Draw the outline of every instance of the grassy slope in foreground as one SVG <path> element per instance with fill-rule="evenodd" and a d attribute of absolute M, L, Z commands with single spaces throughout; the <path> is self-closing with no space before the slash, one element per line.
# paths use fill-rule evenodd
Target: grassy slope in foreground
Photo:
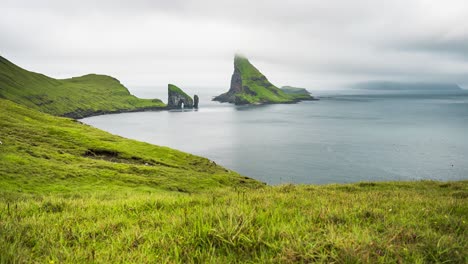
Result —
<path fill-rule="evenodd" d="M 192 192 L 202 189 L 244 183 L 248 185 L 255 181 L 247 179 L 216 165 L 207 159 L 170 149 L 119 137 L 80 123 L 72 119 L 56 117 L 26 108 L 9 101 L 0 99 L 0 142 L 0 172 L 1 178 L 0 189 L 4 197 L 10 192 L 58 192 L 62 193 L 91 190 L 125 189 L 142 188 L 174 190 Z"/>
<path fill-rule="evenodd" d="M 0 263 L 36 262 L 41 263 L 83 263 L 87 262 L 106 263 L 174 263 L 317 263 L 467 263 L 467 182 L 440 183 L 436 182 L 389 183 L 316 186 L 299 186 L 289 185 L 240 191 L 216 189 L 193 195 L 176 192 L 130 191 L 111 191 L 91 193 L 81 193 L 78 189 L 69 195 L 44 193 L 32 196 L 21 193 L 15 196 L 0 196 L 0 253 Z"/>
<path fill-rule="evenodd" d="M 288 185 L 268 187 L 217 166 L 208 160 L 177 151 L 111 135 L 69 119 L 53 117 L 0 99 L 0 189 L 0 263 L 38 262 L 43 263 L 74 263 L 93 262 L 102 263 L 131 262 L 135 263 L 190 262 L 230 263 L 235 262 L 283 263 L 330 262 L 382 262 L 393 263 L 438 262 L 467 263 L 467 249 L 468 181 L 444 183 L 433 182 L 360 183 L 347 185 L 303 186 Z"/>
<path fill-rule="evenodd" d="M 66 116 L 76 118 L 99 114 L 116 112 L 145 110 L 150 109 L 159 109 L 166 106 L 158 99 L 141 99 L 131 95 L 127 89 L 116 79 L 108 76 L 92 74 L 68 79 L 56 79 L 22 69 L 4 58 L 0 56 L 0 98 L 5 98 L 23 105 L 51 114 L 61 116 Z"/>
<path fill-rule="evenodd" d="M 294 97 L 286 94 L 281 90 L 269 82 L 267 78 L 244 57 L 237 54 L 234 59 L 234 72 L 232 78 L 230 91 L 214 98 L 215 101 L 235 103 L 236 104 L 254 104 L 277 103 L 293 103 L 298 101 Z"/>

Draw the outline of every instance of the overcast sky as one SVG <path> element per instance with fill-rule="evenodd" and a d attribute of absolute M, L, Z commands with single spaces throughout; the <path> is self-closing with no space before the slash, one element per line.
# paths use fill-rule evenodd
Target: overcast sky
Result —
<path fill-rule="evenodd" d="M 132 90 L 165 90 L 169 82 L 185 87 L 223 92 L 228 89 L 233 68 L 233 57 L 236 52 L 242 53 L 277 86 L 290 85 L 314 89 L 329 89 L 342 87 L 349 83 L 370 80 L 425 81 L 458 83 L 468 89 L 468 0 L 342 0 L 315 1 L 311 0 L 204 0 L 112 0 L 48 1 L 0 0 L 0 54 L 20 66 L 58 78 L 63 78 L 93 73 L 112 75 Z"/>

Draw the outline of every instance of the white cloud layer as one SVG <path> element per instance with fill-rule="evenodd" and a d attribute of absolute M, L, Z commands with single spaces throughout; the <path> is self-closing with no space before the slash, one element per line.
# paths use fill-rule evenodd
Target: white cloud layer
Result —
<path fill-rule="evenodd" d="M 316 89 L 339 88 L 351 82 L 377 80 L 453 82 L 468 87 L 468 2 L 461 0 L 396 0 L 392 1 L 374 0 L 337 1 L 297 0 L 282 1 L 272 0 L 249 1 L 201 0 L 152 1 L 148 0 L 116 1 L 58 1 L 0 0 L 2 11 L 0 18 L 0 54 L 23 67 L 55 77 L 69 77 L 93 72 L 113 75 L 128 86 L 163 90 L 169 82 L 185 87 L 203 87 L 220 92 L 228 89 L 234 52 L 242 52 L 276 85 L 291 85 Z"/>

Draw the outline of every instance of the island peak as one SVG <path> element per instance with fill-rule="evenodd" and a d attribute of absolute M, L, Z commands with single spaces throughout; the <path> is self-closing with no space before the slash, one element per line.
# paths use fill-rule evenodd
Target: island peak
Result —
<path fill-rule="evenodd" d="M 250 62 L 245 56 L 239 54 L 235 54 L 234 59 L 234 71 L 231 78 L 231 85 L 229 91 L 214 98 L 214 101 L 233 103 L 237 105 L 254 104 L 283 103 L 294 103 L 299 100 L 294 97 L 288 95 L 274 85 L 254 66 Z"/>

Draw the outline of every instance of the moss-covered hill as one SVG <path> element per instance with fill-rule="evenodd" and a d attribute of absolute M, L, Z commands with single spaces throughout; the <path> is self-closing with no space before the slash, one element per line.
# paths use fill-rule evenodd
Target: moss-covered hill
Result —
<path fill-rule="evenodd" d="M 31 192 L 42 191 L 64 193 L 77 190 L 107 190 L 111 188 L 156 188 L 192 192 L 202 189 L 222 186 L 259 184 L 254 181 L 241 176 L 236 173 L 228 171 L 207 159 L 195 156 L 175 150 L 127 139 L 113 135 L 80 123 L 72 119 L 56 117 L 29 109 L 9 101 L 0 99 L 0 168 L 0 188 L 3 196 L 8 192 Z"/>
<path fill-rule="evenodd" d="M 0 56 L 0 98 L 4 98 L 43 112 L 55 115 L 77 118 L 99 114 L 116 112 L 158 109 L 165 107 L 165 104 L 158 99 L 140 99 L 130 94 L 128 90 L 116 79 L 109 76 L 92 74 L 68 79 L 56 79 L 40 74 L 28 71 L 17 66 L 6 59 Z"/>
<path fill-rule="evenodd" d="M 270 83 L 266 77 L 256 68 L 250 63 L 248 59 L 240 55 L 235 55 L 234 62 L 234 72 L 232 76 L 230 90 L 226 93 L 220 95 L 214 98 L 214 101 L 234 103 L 238 105 L 247 104 L 285 103 L 295 103 L 301 99 L 293 95 L 287 94 L 277 87 Z"/>

